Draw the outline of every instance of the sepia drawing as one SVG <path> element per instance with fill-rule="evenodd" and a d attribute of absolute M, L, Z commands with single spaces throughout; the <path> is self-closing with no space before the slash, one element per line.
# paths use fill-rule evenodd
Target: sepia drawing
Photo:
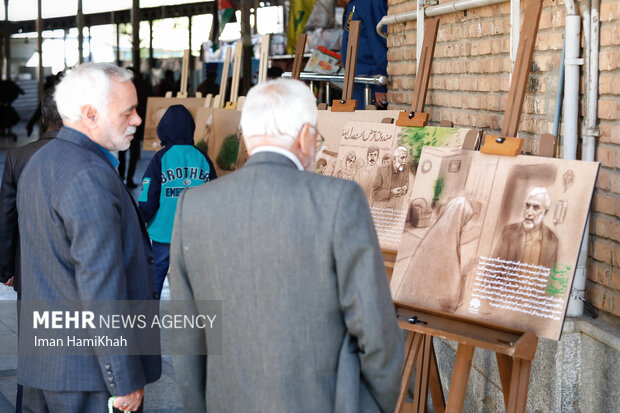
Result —
<path fill-rule="evenodd" d="M 599 163 L 561 160 L 528 156 L 497 156 L 456 149 L 425 147 L 420 155 L 418 169 L 411 191 L 411 198 L 390 286 L 395 302 L 411 306 L 488 321 L 555 339 L 559 337 Z"/>
<path fill-rule="evenodd" d="M 416 128 L 402 127 L 387 123 L 359 122 L 348 122 L 343 125 L 337 157 L 330 168 L 329 154 L 325 152 L 318 155 L 316 170 L 320 173 L 346 179 L 352 179 L 359 183 L 366 195 L 370 207 L 380 244 L 384 248 L 394 250 L 398 248 L 406 218 L 420 221 L 416 225 L 428 223 L 428 208 L 437 201 L 411 198 L 411 189 L 415 179 L 422 148 L 429 145 L 460 147 L 468 133 L 476 130 L 435 127 Z M 451 171 L 458 171 L 461 167 L 459 162 L 448 165 Z M 441 182 L 437 188 L 442 193 Z"/>

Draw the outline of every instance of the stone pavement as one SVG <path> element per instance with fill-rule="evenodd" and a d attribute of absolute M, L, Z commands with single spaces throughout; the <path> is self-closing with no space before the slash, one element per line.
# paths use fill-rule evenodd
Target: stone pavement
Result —
<path fill-rule="evenodd" d="M 181 413 L 183 410 L 175 380 L 171 356 L 165 354 L 162 359 L 162 376 L 158 381 L 145 387 L 145 413 Z M 9 352 L 0 350 L 0 413 L 15 412 L 15 400 L 17 388 L 16 378 L 17 356 L 13 355 L 1 355 Z M 0 318 L 0 349 L 17 348 L 17 321 L 16 310 L 10 314 L 3 314 Z M 37 138 L 36 132 L 29 138 L 25 136 L 25 123 L 20 123 L 12 130 L 18 134 L 17 142 L 6 138 L 0 138 L 0 177 L 3 170 L 7 150 L 14 147 L 21 146 Z M 143 152 L 137 166 L 134 182 L 139 183 L 154 152 Z M 9 300 L 15 303 L 16 295 L 12 288 L 0 284 L 0 300 Z M 169 336 L 162 332 L 162 349 L 164 353 L 169 346 Z M 168 282 L 166 281 L 162 295 L 163 300 L 169 299 L 169 291 Z M 139 196 L 140 188 L 132 190 L 135 200 Z"/>

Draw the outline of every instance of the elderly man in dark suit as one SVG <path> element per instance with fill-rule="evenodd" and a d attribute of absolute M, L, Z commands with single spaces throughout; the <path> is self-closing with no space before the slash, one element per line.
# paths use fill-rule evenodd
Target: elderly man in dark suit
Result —
<path fill-rule="evenodd" d="M 493 256 L 509 261 L 529 264 L 535 266 L 539 265 L 549 268 L 556 264 L 559 243 L 556 235 L 549 227 L 544 224 L 543 220 L 551 205 L 551 198 L 546 188 L 542 187 L 535 187 L 528 194 L 525 201 L 523 219 L 522 221 L 505 226 Z"/>
<path fill-rule="evenodd" d="M 69 72 L 56 88 L 55 99 L 64 124 L 57 137 L 34 155 L 21 175 L 17 196 L 21 242 L 22 310 L 27 301 L 44 300 L 80 301 L 107 300 L 147 300 L 156 298 L 153 258 L 147 233 L 134 201 L 115 170 L 117 161 L 109 151 L 126 150 L 141 119 L 136 113 L 137 97 L 129 72 L 109 64 L 86 63 Z M 114 407 L 135 411 L 141 406 L 145 385 L 158 379 L 161 374 L 161 357 L 102 353 L 93 348 L 92 353 L 85 355 L 65 353 L 55 355 L 33 354 L 20 354 L 18 365 L 18 383 L 24 385 L 24 410 L 32 412 L 105 412 L 109 395 L 115 395 Z"/>
<path fill-rule="evenodd" d="M 250 157 L 243 168 L 208 185 L 185 191 L 178 202 L 171 248 L 171 298 L 178 300 L 222 300 L 223 319 L 222 355 L 175 356 L 174 366 L 185 409 L 192 412 L 392 412 L 398 396 L 403 358 L 403 342 L 397 323 L 381 254 L 364 192 L 356 182 L 311 173 L 317 152 L 316 107 L 314 96 L 304 84 L 295 80 L 279 79 L 258 85 L 249 92 L 243 108 L 241 126 Z M 175 341 L 191 346 L 193 354 L 203 354 L 209 341 L 206 332 L 175 334 Z"/>
<path fill-rule="evenodd" d="M 18 214 L 16 203 L 17 186 L 21 174 L 28 161 L 37 151 L 52 140 L 63 126 L 62 120 L 59 115 L 52 95 L 46 93 L 41 103 L 41 114 L 42 122 L 45 132 L 41 138 L 24 146 L 8 151 L 5 163 L 0 192 L 0 280 L 7 285 L 12 286 L 19 296 L 20 292 L 19 249 Z"/>
<path fill-rule="evenodd" d="M 43 98 L 40 106 L 41 110 L 41 119 L 45 132 L 41 138 L 24 146 L 9 151 L 6 158 L 0 190 L 0 281 L 8 286 L 12 286 L 17 293 L 18 301 L 21 297 L 21 279 L 19 266 L 20 258 L 18 222 L 18 212 L 16 206 L 16 197 L 19 178 L 26 164 L 35 153 L 54 138 L 63 125 L 62 120 L 57 110 L 53 96 L 48 93 Z M 22 412 L 22 385 L 18 389 L 16 401 L 16 412 Z"/>

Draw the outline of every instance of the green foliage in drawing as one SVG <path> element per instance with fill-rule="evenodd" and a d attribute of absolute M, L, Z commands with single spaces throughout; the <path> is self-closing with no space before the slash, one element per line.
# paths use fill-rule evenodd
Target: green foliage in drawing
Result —
<path fill-rule="evenodd" d="M 460 142 L 460 129 L 439 127 L 427 127 L 422 128 L 412 127 L 402 127 L 399 132 L 398 139 L 398 144 L 404 146 L 408 149 L 409 155 L 409 166 L 415 171 L 417 168 L 422 150 L 423 146 L 437 146 L 442 147 L 457 146 Z"/>

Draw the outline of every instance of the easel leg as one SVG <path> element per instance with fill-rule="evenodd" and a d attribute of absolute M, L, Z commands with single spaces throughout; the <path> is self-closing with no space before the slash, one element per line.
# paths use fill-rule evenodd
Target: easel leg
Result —
<path fill-rule="evenodd" d="M 413 372 L 414 362 L 416 359 L 422 343 L 423 335 L 409 332 L 406 343 L 407 343 L 405 350 L 406 354 L 406 358 L 402 376 L 400 393 L 395 412 L 397 413 L 404 412 L 405 406 L 405 402 L 408 390 L 411 380 Z"/>
<path fill-rule="evenodd" d="M 441 383 L 434 346 L 431 343 L 431 358 L 430 373 L 429 380 L 431 396 L 435 413 L 444 413 L 445 409 L 445 400 Z"/>
<path fill-rule="evenodd" d="M 508 406 L 510 394 L 510 387 L 512 371 L 512 357 L 500 353 L 496 353 L 496 356 L 498 367 L 501 385 L 504 398 L 504 402 L 506 410 L 508 410 Z"/>
<path fill-rule="evenodd" d="M 462 412 L 464 404 L 469 375 L 471 368 L 474 351 L 474 347 L 472 346 L 460 343 L 458 346 L 454 368 L 451 381 L 446 409 L 446 413 L 455 413 Z"/>
<path fill-rule="evenodd" d="M 431 353 L 432 341 L 432 336 L 423 335 L 422 351 L 418 358 L 418 361 L 416 371 L 416 376 L 414 398 L 414 411 L 418 413 L 422 413 L 426 412 L 426 406 L 429 384 L 428 382 L 429 376 Z"/>
<path fill-rule="evenodd" d="M 511 413 L 526 412 L 527 399 L 529 387 L 529 382 L 531 366 L 531 361 L 517 358 L 513 358 L 510 392 L 507 413 Z"/>

